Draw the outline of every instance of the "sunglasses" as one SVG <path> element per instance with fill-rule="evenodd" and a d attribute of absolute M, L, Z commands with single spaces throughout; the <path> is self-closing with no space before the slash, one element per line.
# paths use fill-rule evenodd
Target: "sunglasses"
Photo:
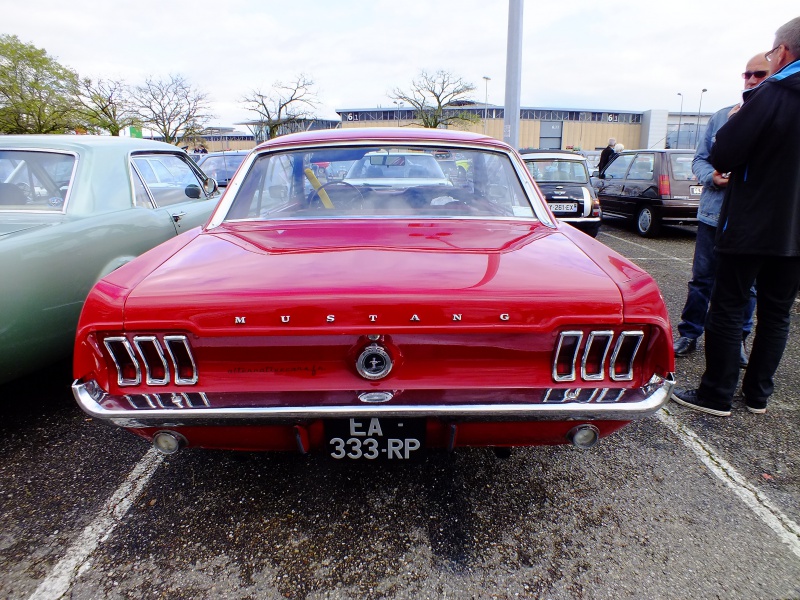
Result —
<path fill-rule="evenodd" d="M 741 74 L 745 80 L 754 77 L 761 79 L 768 75 L 768 71 L 764 70 L 759 70 L 757 71 L 747 71 Z"/>

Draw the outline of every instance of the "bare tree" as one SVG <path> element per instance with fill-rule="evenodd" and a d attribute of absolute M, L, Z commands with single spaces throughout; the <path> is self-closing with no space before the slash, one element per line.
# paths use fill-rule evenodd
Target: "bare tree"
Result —
<path fill-rule="evenodd" d="M 256 125 L 251 130 L 259 142 L 298 130 L 298 126 L 305 120 L 314 118 L 313 110 L 317 105 L 316 95 L 313 90 L 314 82 L 301 73 L 294 81 L 287 84 L 276 82 L 268 93 L 264 93 L 260 90 L 254 90 L 242 99 L 246 109 L 256 113 L 258 117 Z"/>
<path fill-rule="evenodd" d="M 436 128 L 441 126 L 462 125 L 481 122 L 479 115 L 465 111 L 459 107 L 473 102 L 468 96 L 476 89 L 474 85 L 444 70 L 439 70 L 434 75 L 423 70 L 418 77 L 412 81 L 410 92 L 397 88 L 393 90 L 389 97 L 412 106 L 423 126 L 427 128 Z"/>
<path fill-rule="evenodd" d="M 122 81 L 98 79 L 95 83 L 88 78 L 84 78 L 80 83 L 80 93 L 78 97 L 80 105 L 79 111 L 90 125 L 98 129 L 107 131 L 113 136 L 119 136 L 120 132 L 127 127 L 138 124 L 138 119 L 132 104 L 130 89 Z"/>
<path fill-rule="evenodd" d="M 135 87 L 132 96 L 132 107 L 142 125 L 151 128 L 161 134 L 167 143 L 176 143 L 184 138 L 198 135 L 210 118 L 207 94 L 200 92 L 180 75 L 171 75 L 166 79 L 147 79 L 144 85 Z"/>

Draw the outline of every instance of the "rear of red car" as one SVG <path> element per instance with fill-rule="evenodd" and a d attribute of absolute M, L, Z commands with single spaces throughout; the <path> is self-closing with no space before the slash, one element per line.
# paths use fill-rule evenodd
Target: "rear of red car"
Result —
<path fill-rule="evenodd" d="M 155 250 L 99 282 L 86 304 L 76 340 L 74 393 L 83 410 L 151 440 L 164 453 L 186 446 L 256 450 L 323 451 L 338 459 L 405 459 L 432 448 L 573 443 L 584 448 L 633 419 L 652 414 L 669 398 L 673 360 L 668 317 L 657 286 L 645 272 L 581 232 L 534 218 L 473 218 L 474 210 L 452 218 L 385 218 L 362 214 L 375 184 L 361 189 L 357 209 L 348 187 L 331 185 L 330 206 L 312 206 L 297 213 L 305 218 L 257 220 L 230 208 L 237 216 Z M 457 211 L 471 189 L 431 190 L 430 211 Z M 380 190 L 377 199 L 397 204 L 400 198 L 423 199 L 425 190 L 395 190 Z M 378 166 L 385 158 L 370 148 L 364 155 Z M 360 214 L 353 219 L 335 212 L 345 207 Z M 286 193 L 274 184 L 268 190 L 286 200 Z"/>

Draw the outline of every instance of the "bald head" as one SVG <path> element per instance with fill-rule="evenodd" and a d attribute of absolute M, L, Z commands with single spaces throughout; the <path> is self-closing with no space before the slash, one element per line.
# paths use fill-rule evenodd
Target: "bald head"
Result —
<path fill-rule="evenodd" d="M 765 78 L 769 76 L 771 67 L 770 62 L 766 60 L 764 53 L 759 53 L 751 58 L 747 63 L 743 76 L 745 80 L 744 89 L 751 89 L 759 85 Z"/>

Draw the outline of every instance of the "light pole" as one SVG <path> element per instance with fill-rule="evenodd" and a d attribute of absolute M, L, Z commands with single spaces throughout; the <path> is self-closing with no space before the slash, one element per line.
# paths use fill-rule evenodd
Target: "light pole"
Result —
<path fill-rule="evenodd" d="M 396 105 L 397 125 L 399 129 L 400 126 L 400 108 L 402 107 L 402 103 L 398 101 L 393 101 L 394 102 L 392 103 Z"/>
<path fill-rule="evenodd" d="M 488 134 L 487 133 L 487 129 L 488 107 L 488 82 L 492 79 L 487 76 L 482 76 L 485 81 L 485 92 L 484 115 L 484 135 Z"/>
<path fill-rule="evenodd" d="M 679 121 L 677 135 L 676 148 L 680 148 L 680 135 L 682 115 L 683 96 L 680 92 L 676 94 L 681 97 L 680 109 L 679 116 Z"/>
<path fill-rule="evenodd" d="M 698 116 L 697 125 L 695 133 L 694 145 L 695 149 L 697 148 L 698 138 L 701 118 L 700 113 L 702 105 L 702 100 L 703 94 L 708 90 L 704 87 L 701 92 L 698 110 Z"/>

